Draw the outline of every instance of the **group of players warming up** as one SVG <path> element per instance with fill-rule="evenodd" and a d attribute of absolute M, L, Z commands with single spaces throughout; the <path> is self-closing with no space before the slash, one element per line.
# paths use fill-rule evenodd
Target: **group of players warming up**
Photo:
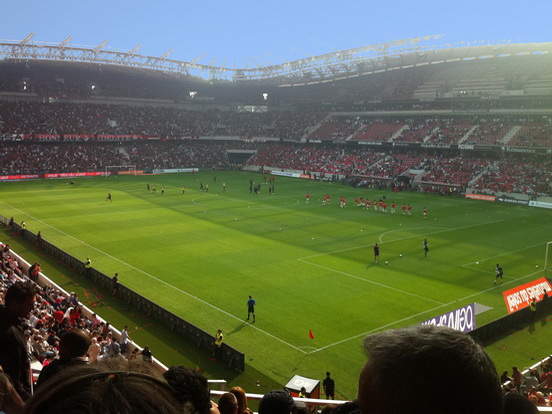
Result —
<path fill-rule="evenodd" d="M 367 210 L 373 210 L 378 212 L 396 214 L 398 209 L 397 203 L 393 202 L 388 204 L 385 197 L 378 199 L 371 200 L 363 197 L 354 197 L 354 204 L 355 208 L 361 208 Z M 400 209 L 403 215 L 412 216 L 413 205 L 403 203 Z M 324 194 L 320 200 L 323 206 L 327 206 L 331 204 L 331 194 Z M 344 196 L 340 196 L 339 201 L 339 208 L 347 208 L 347 201 Z M 423 219 L 428 219 L 428 212 L 426 207 L 422 207 L 422 213 Z M 311 195 L 308 191 L 305 195 L 305 204 L 310 204 Z"/>

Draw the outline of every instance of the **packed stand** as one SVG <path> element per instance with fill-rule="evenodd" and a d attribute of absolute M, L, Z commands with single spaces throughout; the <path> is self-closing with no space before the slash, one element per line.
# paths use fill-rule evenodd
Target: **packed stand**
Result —
<path fill-rule="evenodd" d="M 529 160 L 525 162 L 518 162 L 514 160 L 503 160 L 494 164 L 472 184 L 472 188 L 481 193 L 492 194 L 499 192 L 509 192 L 526 194 L 532 196 L 549 196 L 552 192 L 552 161 L 546 161 L 539 163 Z"/>
<path fill-rule="evenodd" d="M 526 122 L 508 143 L 509 146 L 526 147 L 541 147 L 548 148 L 552 147 L 552 123 L 536 122 Z"/>
<path fill-rule="evenodd" d="M 423 168 L 426 162 L 422 156 L 399 153 L 390 155 L 367 170 L 365 174 L 374 177 L 388 179 L 392 179 L 406 172 L 410 169 L 418 170 Z"/>
<path fill-rule="evenodd" d="M 210 168 L 228 165 L 227 149 L 241 148 L 254 145 L 239 141 L 206 144 L 201 142 L 191 141 L 186 142 L 178 141 L 137 141 L 118 143 L 113 142 L 105 143 L 90 142 L 86 143 L 18 143 L 8 142 L 0 143 L 0 174 L 32 174 L 97 171 L 103 171 L 106 166 L 121 165 L 135 165 L 139 169 L 146 170 L 156 168 L 181 168 L 185 167 Z"/>
<path fill-rule="evenodd" d="M 351 119 L 346 118 L 344 119 L 336 119 L 325 121 L 314 131 L 309 134 L 308 138 L 318 140 L 325 140 L 342 141 L 348 138 L 355 130 L 355 126 Z"/>
<path fill-rule="evenodd" d="M 404 127 L 404 123 L 400 121 L 367 120 L 364 120 L 362 128 L 352 137 L 353 140 L 360 141 L 374 141 L 378 142 L 389 141 L 395 133 L 397 133 L 400 129 Z"/>
<path fill-rule="evenodd" d="M 499 118 L 495 119 L 480 119 L 478 122 L 478 126 L 467 138 L 463 143 L 469 144 L 496 146 L 501 144 L 505 138 L 507 134 L 515 125 L 505 121 L 502 119 Z"/>
<path fill-rule="evenodd" d="M 296 145 L 286 145 L 279 144 L 275 145 L 266 145 L 261 147 L 258 152 L 248 163 L 248 165 L 255 165 L 297 170 L 301 171 L 322 174 L 362 175 L 368 171 L 369 167 L 384 157 L 384 153 L 375 152 L 365 149 L 342 149 L 341 151 L 331 148 L 326 148 L 314 146 Z"/>
<path fill-rule="evenodd" d="M 538 367 L 534 367 L 521 370 L 517 366 L 512 367 L 511 373 L 504 370 L 500 376 L 500 380 L 504 395 L 515 394 L 530 402 L 533 406 L 540 407 L 548 407 L 552 406 L 552 355 L 542 360 Z"/>
<path fill-rule="evenodd" d="M 421 121 L 411 120 L 406 121 L 406 127 L 401 132 L 393 141 L 396 142 L 407 142 L 420 143 L 425 142 L 430 135 L 434 132 L 438 125 L 438 121 L 430 119 L 426 119 Z"/>
<path fill-rule="evenodd" d="M 458 144 L 464 136 L 472 129 L 474 125 L 471 121 L 451 119 L 439 119 L 437 127 L 426 141 L 430 143 L 447 144 Z"/>
<path fill-rule="evenodd" d="M 245 138 L 256 137 L 273 137 L 285 139 L 300 139 L 304 134 L 307 127 L 315 124 L 326 114 L 316 111 L 277 111 L 261 113 L 236 112 L 213 109 L 200 111 L 185 109 L 174 106 L 160 106 L 65 103 L 13 102 L 0 102 L 0 133 L 25 135 L 30 134 L 48 134 L 117 135 L 135 135 L 169 137 L 236 136 Z"/>
<path fill-rule="evenodd" d="M 484 159 L 469 158 L 462 156 L 457 157 L 436 157 L 428 160 L 427 171 L 422 178 L 422 182 L 437 183 L 460 186 L 464 187 L 476 176 L 486 169 L 488 161 Z"/>

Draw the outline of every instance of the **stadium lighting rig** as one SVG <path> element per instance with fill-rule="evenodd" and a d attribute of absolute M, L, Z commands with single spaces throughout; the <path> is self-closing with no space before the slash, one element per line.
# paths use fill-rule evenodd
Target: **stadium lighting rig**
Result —
<path fill-rule="evenodd" d="M 68 37 L 62 42 L 58 45 L 58 49 L 61 50 L 63 50 L 68 43 L 69 45 L 69 43 L 73 37 L 71 34 L 69 37 Z"/>
<path fill-rule="evenodd" d="M 141 44 L 127 52 L 106 47 L 108 39 L 94 47 L 73 45 L 71 35 L 61 43 L 50 43 L 33 41 L 34 33 L 31 33 L 21 41 L 0 41 L 0 60 L 15 60 L 68 61 L 150 69 L 185 76 L 224 81 L 244 82 L 257 81 L 282 87 L 288 87 L 324 83 L 393 70 L 452 62 L 529 54 L 545 54 L 552 53 L 552 43 L 496 43 L 478 41 L 471 44 L 467 42 L 432 44 L 433 41 L 442 39 L 443 35 L 434 35 L 393 41 L 339 51 L 278 64 L 261 65 L 257 63 L 256 67 L 230 68 L 223 66 L 214 66 L 216 58 L 207 65 L 198 63 L 202 55 L 188 62 L 168 58 L 173 49 L 158 57 L 137 54 Z"/>

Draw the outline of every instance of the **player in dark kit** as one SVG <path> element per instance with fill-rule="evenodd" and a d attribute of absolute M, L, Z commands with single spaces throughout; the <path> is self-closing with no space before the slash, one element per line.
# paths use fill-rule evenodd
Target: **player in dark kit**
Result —
<path fill-rule="evenodd" d="M 497 284 L 501 284 L 502 283 L 503 273 L 503 268 L 498 264 L 497 263 L 495 270 L 496 275 L 494 283 L 495 285 Z M 500 279 L 500 283 L 499 282 Z"/>
<path fill-rule="evenodd" d="M 426 258 L 429 251 L 428 243 L 427 239 L 428 238 L 424 239 L 423 244 L 424 256 L 425 254 Z"/>
<path fill-rule="evenodd" d="M 248 312 L 247 321 L 248 319 L 249 321 L 251 313 L 253 316 L 253 322 L 255 322 L 255 308 L 254 310 L 256 303 L 254 299 L 253 299 L 251 295 L 249 295 L 249 299 L 247 302 Z"/>
<path fill-rule="evenodd" d="M 374 248 L 373 246 L 374 254 L 374 259 L 375 263 L 378 263 L 379 261 L 380 255 L 380 251 L 378 243 L 375 243 Z"/>
<path fill-rule="evenodd" d="M 330 377 L 330 372 L 326 372 L 326 377 L 323 381 L 323 386 L 326 397 L 326 399 L 335 399 L 334 395 L 335 391 L 335 381 L 331 378 Z"/>
<path fill-rule="evenodd" d="M 108 201 L 112 202 L 112 198 L 111 193 L 108 193 L 106 200 L 106 202 Z"/>

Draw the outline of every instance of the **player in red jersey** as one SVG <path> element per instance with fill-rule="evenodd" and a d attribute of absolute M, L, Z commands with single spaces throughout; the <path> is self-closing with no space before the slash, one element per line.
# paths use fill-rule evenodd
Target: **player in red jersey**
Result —
<path fill-rule="evenodd" d="M 305 203 L 308 204 L 310 200 L 310 193 L 306 193 L 305 198 Z"/>
<path fill-rule="evenodd" d="M 411 216 L 411 213 L 412 207 L 409 203 L 407 209 L 407 211 L 409 216 Z"/>
<path fill-rule="evenodd" d="M 385 213 L 387 213 L 387 203 L 383 202 L 382 207 L 382 211 Z"/>
<path fill-rule="evenodd" d="M 366 209 L 368 209 L 368 211 L 371 207 L 371 202 L 368 198 L 366 201 Z"/>
<path fill-rule="evenodd" d="M 391 207 L 391 212 L 393 215 L 396 211 L 396 203 L 394 202 L 392 202 Z"/>
<path fill-rule="evenodd" d="M 406 214 L 406 210 L 407 208 L 405 204 L 403 203 L 401 208 L 402 210 L 402 214 L 404 215 Z"/>
<path fill-rule="evenodd" d="M 424 206 L 423 208 L 423 219 L 427 219 L 428 217 L 427 209 Z"/>

